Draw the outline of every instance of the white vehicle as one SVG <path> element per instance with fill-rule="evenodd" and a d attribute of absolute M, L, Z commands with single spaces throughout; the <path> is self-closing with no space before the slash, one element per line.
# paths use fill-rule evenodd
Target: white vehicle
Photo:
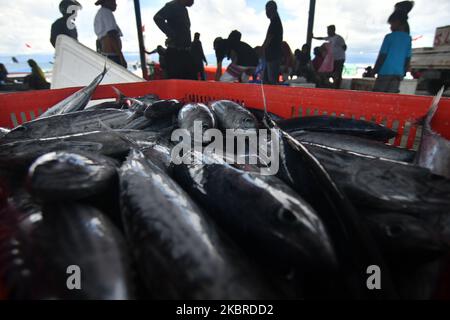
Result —
<path fill-rule="evenodd" d="M 411 61 L 411 69 L 414 76 L 420 80 L 419 86 L 427 90 L 434 95 L 444 86 L 449 89 L 450 85 L 450 26 L 437 28 L 433 48 L 423 48 L 413 49 L 413 53 Z"/>

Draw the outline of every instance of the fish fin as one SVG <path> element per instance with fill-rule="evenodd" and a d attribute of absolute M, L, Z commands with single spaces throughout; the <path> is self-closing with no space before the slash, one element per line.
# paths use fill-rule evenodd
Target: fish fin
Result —
<path fill-rule="evenodd" d="M 127 96 L 118 89 L 115 87 L 113 86 L 111 87 L 117 96 L 116 101 L 117 102 L 125 101 L 129 99 Z"/>
<path fill-rule="evenodd" d="M 438 109 L 440 101 L 442 97 L 444 90 L 445 92 L 445 87 L 442 87 L 440 91 L 438 93 L 434 98 L 431 106 L 427 114 L 424 118 L 424 125 L 428 127 L 429 128 L 431 128 L 431 123 Z"/>
<path fill-rule="evenodd" d="M 422 161 L 422 157 L 426 157 L 426 148 L 423 141 L 425 136 L 426 132 L 432 131 L 431 124 L 432 121 L 438 109 L 439 103 L 442 97 L 443 93 L 445 89 L 443 86 L 442 88 L 434 98 L 427 114 L 423 117 L 422 122 L 424 129 L 422 133 L 422 137 L 418 151 L 415 158 L 414 163 L 420 166 Z"/>

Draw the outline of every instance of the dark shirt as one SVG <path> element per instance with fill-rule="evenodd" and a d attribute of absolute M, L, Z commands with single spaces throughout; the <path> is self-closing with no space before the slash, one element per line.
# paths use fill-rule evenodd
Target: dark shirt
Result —
<path fill-rule="evenodd" d="M 187 8 L 176 1 L 172 1 L 168 3 L 155 15 L 155 21 L 159 28 L 166 34 L 169 39 L 169 46 L 179 48 L 189 48 L 191 45 L 191 40 L 192 42 L 190 27 L 191 25 Z M 156 21 L 157 17 L 164 19 L 167 23 L 163 23 Z"/>
<path fill-rule="evenodd" d="M 191 47 L 191 53 L 194 60 L 197 66 L 202 66 L 204 61 L 206 61 L 206 57 L 205 57 L 201 41 L 193 41 Z"/>
<path fill-rule="evenodd" d="M 226 57 L 230 58 L 231 51 L 234 51 L 236 55 L 236 59 L 235 63 L 240 66 L 253 67 L 257 67 L 259 60 L 257 54 L 253 48 L 248 44 L 241 41 L 237 42 L 233 42 L 227 39 L 221 41 L 216 49 L 216 56 L 218 61 L 222 61 Z"/>
<path fill-rule="evenodd" d="M 240 66 L 245 66 L 256 67 L 258 64 L 259 60 L 257 54 L 253 48 L 251 46 L 244 42 L 241 41 L 233 45 L 231 45 L 231 49 L 235 51 L 237 56 L 237 59 L 236 64 Z"/>
<path fill-rule="evenodd" d="M 272 40 L 267 46 L 265 51 L 265 55 L 266 61 L 271 62 L 276 60 L 280 60 L 282 56 L 282 50 L 281 50 L 283 38 L 283 27 L 279 16 L 277 14 L 271 21 L 267 34 L 267 36 L 272 35 Z"/>
<path fill-rule="evenodd" d="M 67 19 L 69 19 L 69 17 L 61 17 L 61 18 L 57 20 L 52 24 L 51 31 L 51 36 L 50 41 L 54 48 L 55 46 L 57 37 L 62 34 L 62 35 L 66 35 L 76 40 L 78 39 L 78 36 L 77 29 L 75 28 L 71 30 L 67 27 Z"/>
<path fill-rule="evenodd" d="M 310 55 L 308 53 L 300 52 L 296 57 L 299 62 L 299 65 L 302 67 L 307 66 L 311 59 Z"/>

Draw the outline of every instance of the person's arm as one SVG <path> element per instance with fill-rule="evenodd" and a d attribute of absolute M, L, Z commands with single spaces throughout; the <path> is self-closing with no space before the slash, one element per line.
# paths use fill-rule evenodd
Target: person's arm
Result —
<path fill-rule="evenodd" d="M 174 36 L 174 32 L 170 27 L 167 22 L 167 20 L 169 17 L 169 12 L 167 5 L 161 9 L 154 17 L 154 21 L 155 23 L 162 32 L 171 40 Z"/>
<path fill-rule="evenodd" d="M 314 35 L 312 35 L 312 38 L 316 40 L 327 40 L 330 38 L 328 37 L 314 37 Z"/>
<path fill-rule="evenodd" d="M 387 57 L 387 54 L 380 53 L 378 57 L 374 68 L 372 72 L 372 75 L 374 75 L 378 74 L 380 70 L 384 64 L 385 61 Z"/>

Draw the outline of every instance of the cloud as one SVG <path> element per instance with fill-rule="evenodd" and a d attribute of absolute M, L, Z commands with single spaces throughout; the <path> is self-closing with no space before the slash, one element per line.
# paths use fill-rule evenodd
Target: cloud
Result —
<path fill-rule="evenodd" d="M 347 40 L 350 55 L 375 55 L 378 51 L 385 34 L 389 32 L 389 26 L 386 21 L 397 1 L 393 0 L 384 1 L 376 0 L 361 1 L 357 0 L 317 0 L 314 34 L 324 35 L 327 25 L 336 24 L 339 33 Z M 196 0 L 194 6 L 189 9 L 193 32 L 200 32 L 206 53 L 213 53 L 212 42 L 218 36 L 226 37 L 235 28 L 243 33 L 243 40 L 254 46 L 259 45 L 263 42 L 269 22 L 265 15 L 264 9 L 265 1 L 251 0 Z M 59 17 L 58 6 L 60 0 L 43 0 L 36 2 L 25 0 L 3 2 L 0 14 L 0 33 L 2 37 L 0 44 L 0 52 L 5 54 L 36 53 L 50 53 L 54 51 L 49 42 L 51 23 Z M 432 46 L 436 27 L 448 25 L 448 12 L 450 12 L 450 0 L 434 0 L 431 6 L 429 1 L 417 0 L 415 8 L 411 13 L 410 23 L 413 36 L 424 36 L 414 43 L 415 47 Z M 309 7 L 309 0 L 277 0 L 284 26 L 285 38 L 293 49 L 298 48 L 305 42 Z M 123 43 L 124 51 L 136 52 L 138 48 L 133 0 L 118 0 L 116 18 L 124 34 Z M 168 1 L 160 0 L 149 1 L 141 0 L 142 18 L 146 28 L 146 48 L 151 49 L 164 42 L 165 37 L 153 22 L 153 15 Z M 93 29 L 93 21 L 98 8 L 93 5 L 94 0 L 81 0 L 84 9 L 78 15 L 77 23 L 80 41 L 91 48 L 95 48 L 95 35 Z M 31 45 L 31 50 L 25 47 L 26 42 Z M 316 40 L 313 45 L 321 45 Z"/>

